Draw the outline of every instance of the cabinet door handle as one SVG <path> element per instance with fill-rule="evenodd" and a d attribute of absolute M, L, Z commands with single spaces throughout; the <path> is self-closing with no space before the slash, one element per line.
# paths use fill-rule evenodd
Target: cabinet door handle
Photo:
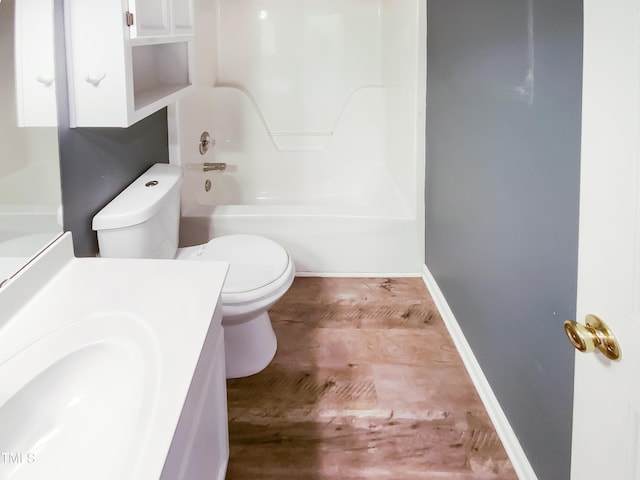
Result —
<path fill-rule="evenodd" d="M 46 86 L 50 86 L 53 82 L 54 81 L 54 77 L 46 75 L 39 74 L 36 78 L 37 81 L 42 84 Z"/>
<path fill-rule="evenodd" d="M 106 77 L 106 72 L 94 72 L 96 73 L 88 74 L 85 78 L 86 82 L 96 86 Z"/>

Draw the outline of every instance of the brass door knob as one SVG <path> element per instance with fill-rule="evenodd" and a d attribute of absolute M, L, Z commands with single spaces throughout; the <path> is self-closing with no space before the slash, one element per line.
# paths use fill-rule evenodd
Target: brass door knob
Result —
<path fill-rule="evenodd" d="M 585 317 L 585 326 L 574 321 L 568 320 L 564 322 L 564 329 L 567 336 L 574 347 L 581 352 L 586 353 L 594 351 L 596 348 L 612 361 L 619 361 L 621 356 L 621 350 L 618 342 L 612 331 L 601 319 L 594 315 L 590 314 Z"/>

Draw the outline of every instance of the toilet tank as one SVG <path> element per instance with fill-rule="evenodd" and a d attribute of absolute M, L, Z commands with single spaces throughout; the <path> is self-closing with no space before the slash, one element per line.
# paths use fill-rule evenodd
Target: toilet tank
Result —
<path fill-rule="evenodd" d="M 94 216 L 92 226 L 97 233 L 100 253 L 101 257 L 130 258 L 174 258 L 178 245 L 180 213 L 180 189 L 182 182 L 182 170 L 180 166 L 165 164 L 155 164 L 138 178 Z"/>

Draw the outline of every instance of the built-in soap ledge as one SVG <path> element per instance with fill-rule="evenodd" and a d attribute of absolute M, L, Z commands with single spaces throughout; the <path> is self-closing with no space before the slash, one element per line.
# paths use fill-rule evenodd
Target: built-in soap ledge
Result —
<path fill-rule="evenodd" d="M 270 132 L 271 139 L 278 150 L 285 151 L 322 151 L 327 145 L 332 138 L 333 132 L 292 133 L 280 133 Z"/>

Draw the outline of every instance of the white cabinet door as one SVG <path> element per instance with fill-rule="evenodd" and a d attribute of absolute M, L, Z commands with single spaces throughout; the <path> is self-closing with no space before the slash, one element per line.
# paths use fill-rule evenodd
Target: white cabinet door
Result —
<path fill-rule="evenodd" d="M 192 0 L 174 0 L 172 7 L 172 18 L 173 34 L 190 34 L 194 33 L 194 17 L 193 4 Z"/>
<path fill-rule="evenodd" d="M 130 26 L 130 38 L 169 35 L 172 33 L 172 28 L 170 16 L 171 13 L 169 0 L 129 0 L 129 13 L 133 15 L 132 22 Z"/>
<path fill-rule="evenodd" d="M 53 0 L 17 0 L 15 6 L 15 61 L 17 101 L 17 111 L 18 125 L 24 127 L 57 126 L 56 90 L 55 83 L 53 33 Z"/>
<path fill-rule="evenodd" d="M 130 29 L 130 38 L 153 37 L 172 35 L 191 34 L 194 32 L 194 17 L 192 0 L 129 0 L 129 13 L 133 16 L 129 18 L 131 22 Z"/>
<path fill-rule="evenodd" d="M 195 371 L 165 463 L 160 480 L 186 480 L 193 479 L 224 480 L 229 456 L 228 426 L 224 342 L 224 336 L 221 324 L 222 313 L 220 303 L 215 310 Z"/>

